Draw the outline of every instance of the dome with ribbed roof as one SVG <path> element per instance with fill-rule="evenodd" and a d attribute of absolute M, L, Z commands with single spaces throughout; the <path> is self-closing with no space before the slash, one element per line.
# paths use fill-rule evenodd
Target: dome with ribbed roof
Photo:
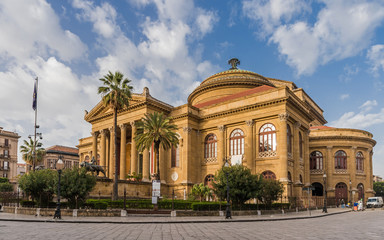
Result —
<path fill-rule="evenodd" d="M 257 87 L 265 85 L 275 87 L 268 79 L 260 75 L 250 71 L 237 69 L 236 66 L 228 70 L 213 75 L 204 80 L 188 97 L 188 102 L 192 105 L 196 105 L 208 101 L 227 96 L 243 91 Z"/>

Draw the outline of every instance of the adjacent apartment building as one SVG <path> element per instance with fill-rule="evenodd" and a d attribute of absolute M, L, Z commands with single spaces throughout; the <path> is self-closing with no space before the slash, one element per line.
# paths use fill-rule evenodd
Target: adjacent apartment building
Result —
<path fill-rule="evenodd" d="M 45 149 L 46 151 L 43 161 L 44 168 L 49 169 L 55 169 L 56 163 L 60 157 L 63 160 L 64 164 L 64 168 L 72 168 L 76 166 L 78 167 L 79 165 L 79 156 L 78 151 L 80 151 L 76 148 L 58 145 L 54 145 Z"/>
<path fill-rule="evenodd" d="M 16 183 L 17 169 L 17 161 L 18 145 L 18 141 L 20 137 L 16 132 L 7 131 L 0 127 L 0 177 L 4 177 L 8 178 L 11 183 Z"/>

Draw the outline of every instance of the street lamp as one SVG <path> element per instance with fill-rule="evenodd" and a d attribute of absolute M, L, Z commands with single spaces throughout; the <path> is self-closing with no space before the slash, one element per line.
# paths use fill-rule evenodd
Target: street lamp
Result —
<path fill-rule="evenodd" d="M 56 168 L 58 172 L 58 187 L 57 202 L 57 206 L 55 211 L 54 218 L 61 219 L 60 201 L 60 186 L 61 174 L 63 167 L 64 169 L 64 164 L 63 160 L 59 157 L 58 161 L 56 163 Z"/>
<path fill-rule="evenodd" d="M 227 196 L 226 213 L 226 217 L 224 218 L 229 219 L 233 218 L 231 216 L 231 212 L 229 200 L 229 187 L 228 176 L 229 174 L 227 170 L 226 172 L 227 188 Z M 227 158 L 226 157 L 224 165 L 225 167 L 229 167 L 229 163 Z"/>
<path fill-rule="evenodd" d="M 352 202 L 352 182 L 350 178 L 349 182 L 350 186 L 350 195 L 349 202 L 353 203 Z"/>
<path fill-rule="evenodd" d="M 326 213 L 327 213 L 327 191 L 326 187 L 327 189 L 326 180 L 326 173 L 323 174 L 323 178 L 324 188 L 323 187 L 324 202 L 323 211 L 321 212 Z"/>

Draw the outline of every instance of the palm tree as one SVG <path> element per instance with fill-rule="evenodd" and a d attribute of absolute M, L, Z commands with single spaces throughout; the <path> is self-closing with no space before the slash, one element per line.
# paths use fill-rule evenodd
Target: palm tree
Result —
<path fill-rule="evenodd" d="M 22 154 L 22 158 L 26 163 L 30 165 L 35 165 L 33 164 L 34 156 L 34 148 L 36 151 L 36 155 L 35 164 L 40 162 L 42 161 L 45 154 L 45 150 L 46 149 L 42 148 L 42 143 L 38 142 L 38 140 L 37 139 L 35 143 L 34 140 L 30 138 L 28 143 L 28 141 L 24 139 L 24 143 L 21 147 L 20 145 L 20 150 Z"/>
<path fill-rule="evenodd" d="M 150 149 L 153 143 L 156 155 L 157 169 L 156 179 L 160 181 L 159 156 L 159 151 L 160 145 L 166 150 L 173 146 L 177 146 L 179 142 L 177 133 L 175 131 L 179 128 L 175 125 L 170 123 L 170 118 L 165 117 L 162 113 L 155 112 L 153 113 L 145 114 L 145 118 L 142 119 L 138 124 L 135 140 L 137 145 L 138 150 L 141 152 L 145 149 Z"/>
<path fill-rule="evenodd" d="M 105 106 L 110 108 L 113 110 L 114 126 L 114 142 L 115 146 L 114 150 L 115 168 L 115 172 L 113 190 L 113 200 L 117 200 L 118 196 L 118 177 L 117 175 L 118 171 L 118 167 L 117 142 L 117 116 L 118 110 L 122 109 L 125 107 L 129 106 L 129 102 L 131 98 L 131 92 L 133 87 L 128 84 L 132 81 L 126 78 L 124 80 L 124 75 L 117 71 L 113 74 L 110 70 L 107 75 L 98 80 L 102 81 L 103 85 L 98 88 L 98 94 L 102 94 L 102 100 Z"/>

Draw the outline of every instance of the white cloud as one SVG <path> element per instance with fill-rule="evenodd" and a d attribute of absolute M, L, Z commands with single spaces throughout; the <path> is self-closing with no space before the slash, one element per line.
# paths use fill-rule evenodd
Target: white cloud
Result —
<path fill-rule="evenodd" d="M 249 18 L 259 22 L 261 26 L 263 31 L 258 33 L 262 35 L 268 35 L 274 32 L 275 28 L 280 25 L 284 22 L 287 22 L 292 19 L 292 17 L 298 14 L 305 12 L 310 11 L 310 8 L 307 2 L 303 0 L 272 0 L 268 1 L 264 0 L 244 0 L 243 3 L 243 13 Z"/>
<path fill-rule="evenodd" d="M 343 70 L 344 70 L 343 75 L 342 73 L 339 77 L 339 80 L 343 82 L 350 82 L 352 80 L 352 76 L 353 76 L 359 73 L 360 69 L 355 65 L 346 65 Z"/>
<path fill-rule="evenodd" d="M 367 112 L 371 110 L 372 110 L 372 108 L 378 105 L 377 101 L 375 100 L 369 100 L 367 101 L 362 105 L 358 108 L 362 110 L 360 111 Z"/>
<path fill-rule="evenodd" d="M 87 49 L 78 37 L 68 30 L 61 29 L 59 19 L 49 4 L 44 1 L 35 0 L 13 1 L 9 0 L 0 2 L 0 55 L 7 59 L 8 64 L 11 58 L 12 63 L 25 61 L 30 58 L 37 55 L 47 57 L 51 55 L 56 55 L 65 61 L 69 61 L 82 57 Z"/>
<path fill-rule="evenodd" d="M 269 41 L 278 45 L 280 54 L 286 57 L 287 64 L 296 69 L 298 75 L 305 74 L 312 74 L 319 65 L 323 65 L 331 61 L 339 60 L 354 56 L 359 53 L 368 46 L 376 28 L 381 25 L 384 18 L 384 2 L 378 1 L 342 0 L 338 1 L 322 0 L 324 7 L 318 14 L 316 22 L 312 25 L 305 21 L 300 21 L 284 23 L 280 20 L 284 17 L 289 20 L 298 12 L 293 6 L 285 10 L 278 9 L 276 15 L 272 15 L 272 11 L 264 10 L 259 10 L 251 12 L 256 16 L 248 15 L 248 17 L 262 23 L 265 33 L 270 35 Z M 276 1 L 271 1 L 263 7 L 271 5 Z"/>
<path fill-rule="evenodd" d="M 349 98 L 351 96 L 348 94 L 342 94 L 340 97 L 341 100 L 344 100 Z"/>
<path fill-rule="evenodd" d="M 359 108 L 360 112 L 357 113 L 353 112 L 349 112 L 345 113 L 338 119 L 330 123 L 331 126 L 343 128 L 365 129 L 371 126 L 384 123 L 384 108 L 381 108 L 378 112 L 374 113 L 367 113 L 379 104 L 377 102 L 376 100 L 371 101 L 369 100 L 362 104 Z"/>
<path fill-rule="evenodd" d="M 379 70 L 384 70 L 384 45 L 380 44 L 378 44 L 373 46 L 368 50 L 367 57 L 369 61 L 372 66 L 372 70 L 375 75 L 377 75 Z"/>
<path fill-rule="evenodd" d="M 152 1 L 131 1 L 133 6 L 143 8 L 150 5 L 156 7 L 158 16 L 147 17 L 140 25 L 142 37 L 140 41 L 135 43 L 123 33 L 115 20 L 116 16 L 115 10 L 110 10 L 111 6 L 105 7 L 104 3 L 101 8 L 93 3 L 74 2 L 73 6 L 82 10 L 79 19 L 91 22 L 94 27 L 101 22 L 108 22 L 113 30 L 113 38 L 101 31 L 96 31 L 100 48 L 105 49 L 108 55 L 98 57 L 96 61 L 99 68 L 98 75 L 103 75 L 109 70 L 113 71 L 118 70 L 123 72 L 128 78 L 136 80 L 132 82 L 137 92 L 141 92 L 141 89 L 145 86 L 149 87 L 152 95 L 172 104 L 186 102 L 187 94 L 184 87 L 194 85 L 196 81 L 202 81 L 201 77 L 208 72 L 213 73 L 214 66 L 207 64 L 203 72 L 195 71 L 200 63 L 200 49 L 196 48 L 191 55 L 190 43 L 197 41 L 212 30 L 214 25 L 217 21 L 216 13 L 193 6 L 193 1 L 167 0 L 154 0 Z M 99 17 L 93 17 L 93 13 L 98 11 L 95 9 L 100 9 L 101 13 Z M 178 95 L 163 94 L 170 91 L 181 93 Z"/>

